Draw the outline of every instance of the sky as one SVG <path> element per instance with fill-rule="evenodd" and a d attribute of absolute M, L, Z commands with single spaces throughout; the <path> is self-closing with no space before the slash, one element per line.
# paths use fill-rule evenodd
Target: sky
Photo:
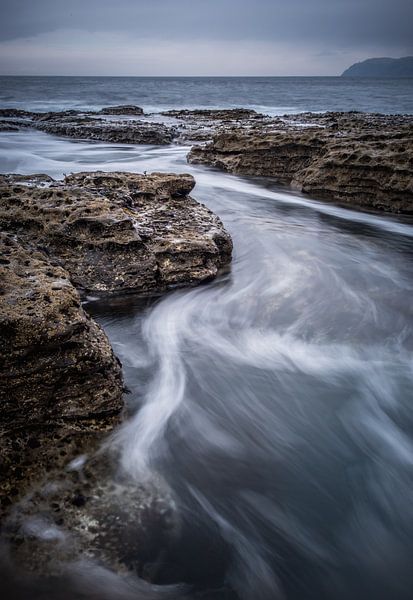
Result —
<path fill-rule="evenodd" d="M 351 64 L 372 57 L 388 56 L 395 57 L 413 55 L 413 0 L 0 0 L 0 75 L 118 75 L 145 76 L 338 75 Z"/>

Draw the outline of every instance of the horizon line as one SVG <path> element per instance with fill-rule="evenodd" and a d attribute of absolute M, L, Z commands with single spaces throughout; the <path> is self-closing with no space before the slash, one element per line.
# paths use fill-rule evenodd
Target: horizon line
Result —
<path fill-rule="evenodd" d="M 125 77 L 146 78 L 222 78 L 260 78 L 258 77 L 266 78 L 297 77 L 335 77 L 339 78 L 343 74 L 335 75 L 99 75 L 63 74 L 18 74 L 0 73 L 0 77 L 117 77 L 121 78 Z"/>

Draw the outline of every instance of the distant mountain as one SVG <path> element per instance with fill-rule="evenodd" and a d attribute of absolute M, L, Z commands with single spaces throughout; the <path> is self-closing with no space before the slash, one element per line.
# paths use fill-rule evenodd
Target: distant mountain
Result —
<path fill-rule="evenodd" d="M 384 57 L 385 58 L 373 58 L 354 64 L 342 73 L 342 76 L 347 77 L 391 77 L 400 78 L 413 77 L 413 56 L 410 56 L 397 59 Z"/>

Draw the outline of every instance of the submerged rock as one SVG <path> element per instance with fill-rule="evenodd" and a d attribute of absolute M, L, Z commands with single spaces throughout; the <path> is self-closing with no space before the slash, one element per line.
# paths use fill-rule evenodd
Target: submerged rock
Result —
<path fill-rule="evenodd" d="M 107 293 L 120 292 L 158 293 L 177 286 L 193 285 L 216 276 L 219 269 L 231 260 L 232 241 L 219 218 L 188 195 L 196 183 L 192 176 L 154 173 L 150 175 L 96 172 L 71 175 L 61 182 L 16 176 L 0 176 L 0 228 L 17 234 L 23 239 L 45 250 L 54 261 L 68 271 L 75 286 L 89 292 Z"/>
<path fill-rule="evenodd" d="M 45 253 L 9 234 L 1 233 L 0 238 L 0 443 L 1 457 L 0 480 L 1 509 L 5 509 L 35 480 L 49 470 L 59 467 L 119 421 L 119 414 L 123 407 L 122 396 L 123 388 L 120 362 L 115 358 L 105 333 L 83 310 L 78 293 L 71 283 L 67 271 L 51 262 Z"/>
<path fill-rule="evenodd" d="M 28 494 L 17 503 L 3 524 L 2 542 L 7 545 L 11 559 L 26 570 L 39 574 L 58 574 L 74 561 L 85 560 L 97 562 L 118 573 L 133 572 L 152 580 L 156 577 L 168 552 L 168 548 L 180 533 L 180 523 L 171 492 L 158 480 L 148 480 L 138 483 L 120 471 L 113 455 L 102 451 L 91 456 L 81 455 L 66 464 L 64 469 L 52 471 L 34 485 Z"/>
<path fill-rule="evenodd" d="M 305 114 L 265 123 L 248 129 L 238 127 L 217 134 L 210 144 L 193 147 L 188 156 L 188 162 L 206 164 L 233 173 L 267 176 L 280 183 L 290 185 L 314 197 L 369 209 L 382 210 L 397 213 L 413 213 L 413 117 L 404 116 L 367 115 L 359 113 L 327 113 L 323 115 Z"/>

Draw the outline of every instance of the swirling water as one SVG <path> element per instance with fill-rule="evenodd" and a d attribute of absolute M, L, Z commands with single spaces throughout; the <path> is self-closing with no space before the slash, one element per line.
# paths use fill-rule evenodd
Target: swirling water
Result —
<path fill-rule="evenodd" d="M 410 599 L 413 586 L 413 315 L 411 298 L 413 285 L 413 228 L 407 220 L 346 210 L 278 188 L 266 180 L 234 177 L 185 163 L 186 147 L 157 148 L 68 141 L 28 131 L 21 133 L 3 133 L 0 138 L 0 172 L 45 172 L 56 177 L 76 170 L 190 171 L 198 181 L 193 196 L 219 214 L 234 240 L 234 255 L 231 267 L 215 281 L 193 289 L 175 291 L 155 301 L 90 302 L 87 307 L 103 325 L 124 366 L 131 417 L 109 442 L 121 449 L 123 467 L 138 479 L 148 472 L 160 473 L 174 490 L 184 522 L 183 538 L 177 550 L 182 579 L 212 588 L 223 586 L 242 600 L 383 599 Z M 146 597 L 147 592 L 110 581 L 112 598 Z M 92 571 L 86 589 L 99 575 Z"/>

